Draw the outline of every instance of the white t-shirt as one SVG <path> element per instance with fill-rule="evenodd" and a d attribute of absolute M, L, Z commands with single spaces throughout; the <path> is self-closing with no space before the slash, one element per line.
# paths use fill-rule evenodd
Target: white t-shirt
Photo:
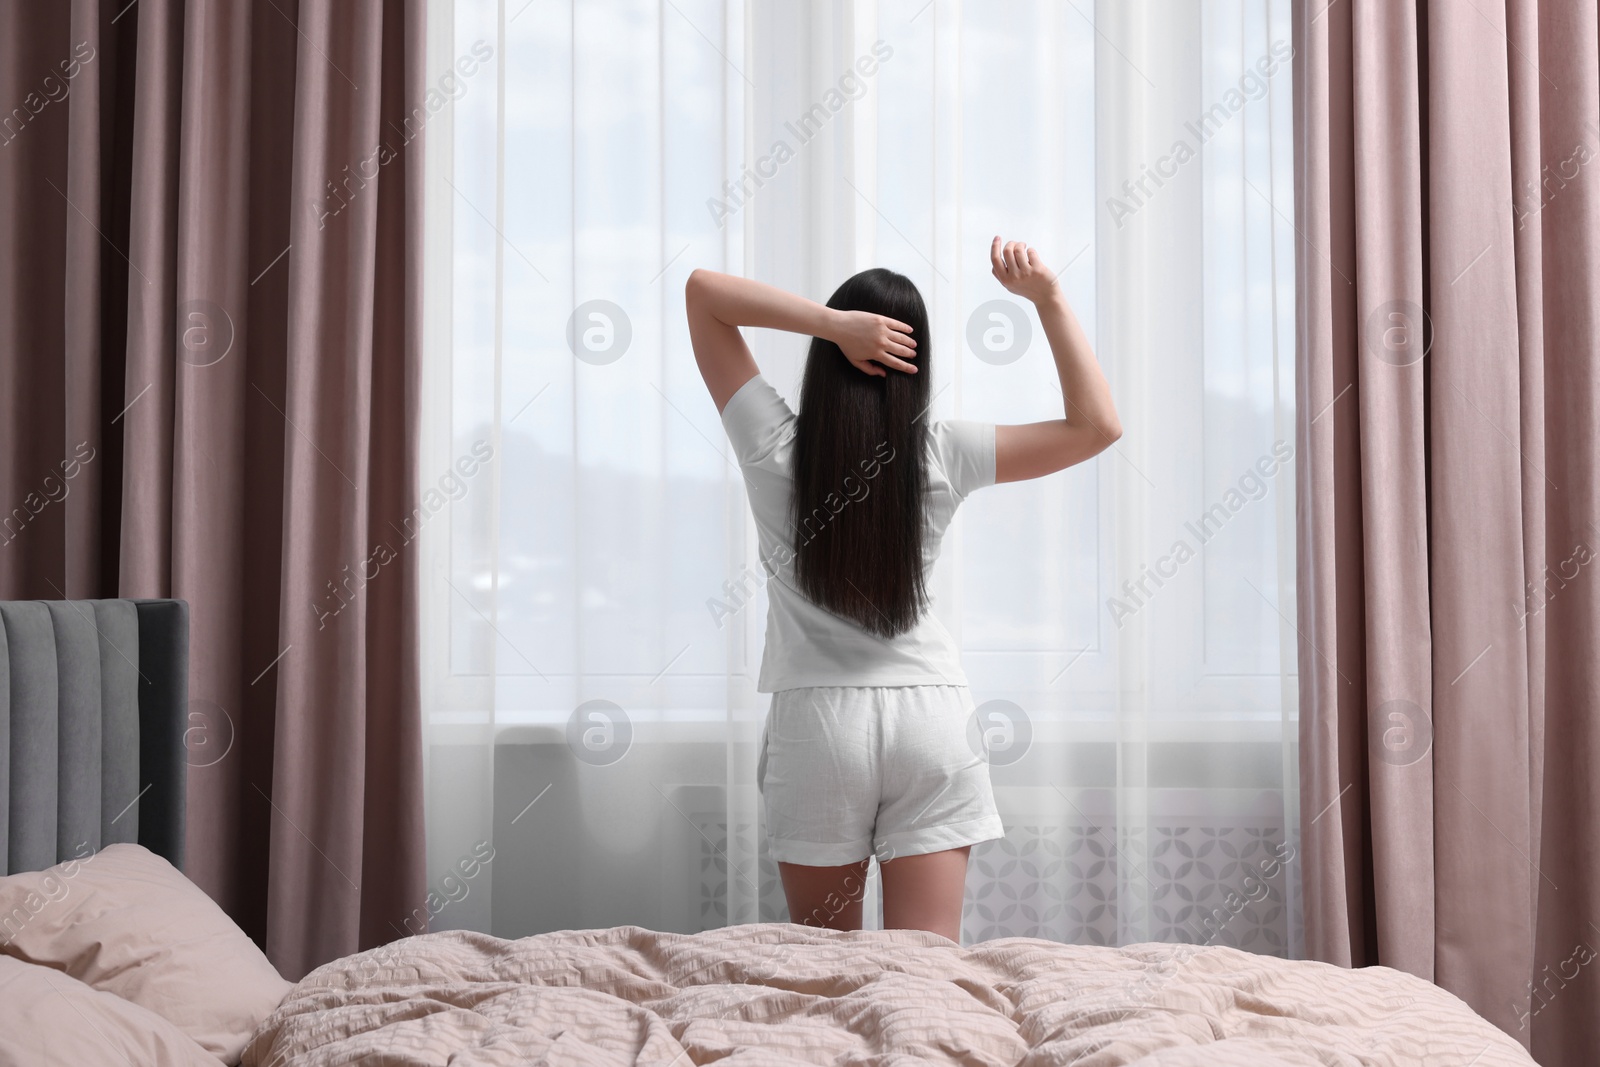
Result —
<path fill-rule="evenodd" d="M 893 638 L 883 638 L 809 601 L 794 584 L 794 532 L 789 523 L 796 417 L 784 399 L 759 373 L 732 395 L 721 417 L 742 470 L 758 533 L 759 552 L 769 601 L 765 646 L 756 689 L 761 693 L 809 686 L 897 686 L 931 684 L 967 685 L 954 640 L 929 607 L 911 629 Z M 929 425 L 923 566 L 926 577 L 936 561 L 945 530 L 962 500 L 974 490 L 995 483 L 995 424 L 964 420 L 936 420 Z M 894 459 L 884 463 L 866 461 L 857 479 L 869 493 L 873 477 L 884 477 Z M 846 493 L 860 498 L 861 488 L 845 486 Z"/>

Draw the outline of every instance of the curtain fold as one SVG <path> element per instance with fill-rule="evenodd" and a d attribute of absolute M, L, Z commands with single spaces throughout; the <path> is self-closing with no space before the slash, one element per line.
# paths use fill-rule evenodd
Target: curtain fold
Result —
<path fill-rule="evenodd" d="M 94 307 L 114 281 L 117 268 L 104 265 L 99 237 L 107 207 L 97 162 L 110 151 L 101 124 L 111 109 L 119 47 L 92 5 L 0 4 L 0 176 L 0 202 L 6 240 L 0 250 L 0 321 L 6 356 L 0 359 L 0 423 L 8 438 L 0 452 L 0 563 L 21 595 L 57 598 L 83 596 L 96 587 L 104 543 L 93 520 L 106 486 L 100 433 L 103 374 L 91 355 L 96 345 L 94 315 L 68 316 L 71 305 Z"/>
<path fill-rule="evenodd" d="M 377 549 L 415 509 L 418 342 L 420 331 L 420 149 L 401 133 L 421 94 L 422 3 L 138 1 L 0 6 L 5 103 L 41 87 L 46 102 L 0 144 L 0 205 L 9 239 L 0 259 L 0 405 L 0 500 L 7 543 L 0 553 L 0 597 L 179 596 L 192 605 L 187 872 L 258 939 L 284 975 L 296 978 L 323 961 L 397 937 L 424 902 L 414 558 Z M 77 58 L 74 78 L 51 64 Z"/>
<path fill-rule="evenodd" d="M 1501 5 L 1351 3 L 1296 13 L 1299 260 L 1301 750 L 1307 953 L 1347 965 L 1388 964 L 1437 981 L 1523 1042 L 1543 1064 L 1582 1064 L 1600 1043 L 1600 987 L 1577 976 L 1600 948 L 1600 866 L 1588 848 L 1600 813 L 1585 770 L 1600 753 L 1595 727 L 1600 609 L 1593 570 L 1600 422 L 1594 294 L 1600 247 L 1600 57 L 1594 6 L 1568 0 L 1509 0 Z"/>
<path fill-rule="evenodd" d="M 278 720 L 275 784 L 283 805 L 273 829 L 269 918 L 281 919 L 267 940 L 275 956 L 315 966 L 328 945 L 363 947 L 404 935 L 400 922 L 424 903 L 420 727 L 417 680 L 415 559 L 400 539 L 415 506 L 417 386 L 421 310 L 420 147 L 396 153 L 392 147 L 408 119 L 411 79 L 420 80 L 422 5 L 328 3 L 302 4 L 290 225 L 288 359 L 285 421 L 293 428 L 285 455 L 285 539 L 280 634 L 288 650 L 278 669 L 281 701 L 306 713 Z"/>

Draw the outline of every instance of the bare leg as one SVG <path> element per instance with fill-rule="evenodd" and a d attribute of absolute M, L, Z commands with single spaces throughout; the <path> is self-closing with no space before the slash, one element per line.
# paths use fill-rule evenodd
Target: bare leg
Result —
<path fill-rule="evenodd" d="M 884 927 L 888 929 L 902 928 L 929 930 L 959 943 L 965 882 L 970 845 L 938 852 L 898 857 L 882 864 Z"/>
<path fill-rule="evenodd" d="M 869 859 L 838 866 L 812 866 L 783 862 L 778 865 L 788 904 L 791 922 L 837 930 L 859 930 L 862 926 L 862 916 Z"/>

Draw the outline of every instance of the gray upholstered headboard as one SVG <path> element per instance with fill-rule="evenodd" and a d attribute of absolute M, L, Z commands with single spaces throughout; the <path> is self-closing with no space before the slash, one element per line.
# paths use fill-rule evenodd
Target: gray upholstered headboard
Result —
<path fill-rule="evenodd" d="M 67 601 L 0 601 L 0 875 L 42 869 L 117 842 L 137 842 L 182 868 L 188 672 L 188 606 L 183 600 L 112 599 Z"/>

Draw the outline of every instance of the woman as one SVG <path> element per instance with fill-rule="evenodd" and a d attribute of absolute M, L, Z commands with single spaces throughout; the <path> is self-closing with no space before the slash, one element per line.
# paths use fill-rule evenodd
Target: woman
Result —
<path fill-rule="evenodd" d="M 1006 289 L 1035 303 L 1058 370 L 1065 399 L 1063 419 L 1002 426 L 966 420 L 930 420 L 930 341 L 925 303 L 909 278 L 878 268 L 848 278 L 825 306 L 752 280 L 696 269 L 687 280 L 686 307 L 695 358 L 741 464 L 758 532 L 769 597 L 766 644 L 756 689 L 773 694 L 757 767 L 773 855 L 778 862 L 792 922 L 859 930 L 869 860 L 880 859 L 885 928 L 922 928 L 958 941 L 967 861 L 971 845 L 1004 836 L 985 761 L 966 741 L 973 704 L 954 642 L 929 608 L 926 582 L 948 522 L 966 495 L 989 484 L 1041 477 L 1090 458 L 1115 442 L 1121 432 L 1107 382 L 1052 272 L 1028 246 L 995 238 L 990 249 L 993 274 Z M 761 375 L 739 331 L 747 325 L 811 335 L 797 416 Z"/>

